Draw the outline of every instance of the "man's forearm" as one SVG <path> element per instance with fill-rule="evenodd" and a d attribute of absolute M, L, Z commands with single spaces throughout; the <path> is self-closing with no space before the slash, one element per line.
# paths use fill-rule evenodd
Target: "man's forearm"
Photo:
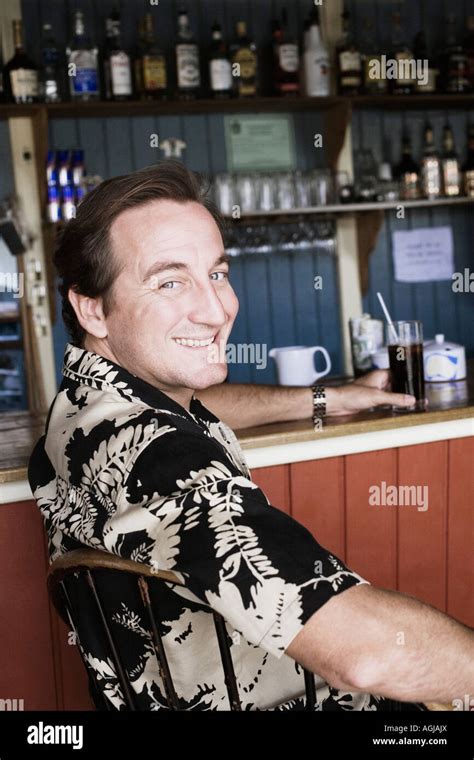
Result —
<path fill-rule="evenodd" d="M 210 387 L 204 390 L 196 391 L 195 395 L 214 414 L 234 429 L 256 426 L 273 422 L 282 422 L 303 419 L 310 419 L 313 412 L 312 392 L 310 388 L 302 387 L 287 387 L 283 386 L 224 383 L 220 385 Z M 335 411 L 337 406 L 338 392 L 337 388 L 326 388 L 327 411 L 329 415 Z"/>
<path fill-rule="evenodd" d="M 298 387 L 266 385 L 224 383 L 194 392 L 198 399 L 212 412 L 232 428 L 237 429 L 268 424 L 274 422 L 284 422 L 294 420 L 311 419 L 313 411 L 313 397 L 310 387 Z M 389 374 L 385 371 L 375 371 L 351 383 L 336 387 L 326 385 L 326 415 L 351 415 L 377 406 L 390 405 L 410 406 L 415 401 L 414 397 L 387 392 L 389 385 Z"/>
<path fill-rule="evenodd" d="M 364 585 L 352 588 L 333 598 L 314 614 L 288 648 L 287 654 L 337 687 L 341 682 L 349 685 L 352 690 L 366 692 L 404 701 L 417 701 L 451 703 L 454 698 L 463 698 L 465 694 L 474 695 L 474 633 L 443 613 L 409 596 Z"/>
<path fill-rule="evenodd" d="M 383 610 L 380 620 L 381 626 L 375 637 L 370 634 L 370 616 L 366 621 L 370 643 L 370 650 L 360 662 L 356 680 L 362 690 L 405 701 L 432 701 L 450 703 L 457 698 L 463 698 L 465 694 L 474 695 L 474 632 L 448 616 L 412 597 L 391 592 L 374 589 Z"/>

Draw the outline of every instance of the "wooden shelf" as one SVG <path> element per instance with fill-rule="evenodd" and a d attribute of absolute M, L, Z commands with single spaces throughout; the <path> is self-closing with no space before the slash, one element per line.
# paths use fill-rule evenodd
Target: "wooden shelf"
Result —
<path fill-rule="evenodd" d="M 16 312 L 10 312 L 0 313 L 0 324 L 11 324 L 15 323 L 20 322 L 21 318 L 20 311 Z"/>
<path fill-rule="evenodd" d="M 315 207 L 296 208 L 289 210 L 276 210 L 265 212 L 250 212 L 241 215 L 240 219 L 234 219 L 228 215 L 226 219 L 238 222 L 247 219 L 269 217 L 293 217 L 303 215 L 311 216 L 316 215 L 349 214 L 361 212 L 380 211 L 398 208 L 401 204 L 406 208 L 418 208 L 474 204 L 474 197 L 463 197 L 454 198 L 442 198 L 433 200 L 423 199 L 416 201 L 404 201 L 400 199 L 395 201 L 366 203 L 338 204 Z"/>
<path fill-rule="evenodd" d="M 23 347 L 23 342 L 21 338 L 16 338 L 10 339 L 6 336 L 0 336 L 0 350 L 4 351 L 5 350 L 15 350 L 19 349 Z"/>
<path fill-rule="evenodd" d="M 7 118 L 36 115 L 41 109 L 45 109 L 49 118 L 78 118 L 111 117 L 148 115 L 152 116 L 167 115 L 188 115 L 202 113 L 289 112 L 320 110 L 329 110 L 346 105 L 356 109 L 380 108 L 392 110 L 411 108 L 420 109 L 474 108 L 474 94 L 449 94 L 417 95 L 396 96 L 384 95 L 364 95 L 351 97 L 335 96 L 318 98 L 302 96 L 284 97 L 266 96 L 244 99 L 213 99 L 146 101 L 123 101 L 117 102 L 101 101 L 22 105 L 8 104 L 0 104 L 0 118 Z"/>
<path fill-rule="evenodd" d="M 468 109 L 474 109 L 474 93 L 472 94 L 435 94 L 391 95 L 363 95 L 350 98 L 353 108 L 360 108 L 364 109 L 375 108 L 381 108 L 391 110 L 398 110 L 408 108 L 423 110 L 424 109 L 447 109 L 451 108 Z"/>

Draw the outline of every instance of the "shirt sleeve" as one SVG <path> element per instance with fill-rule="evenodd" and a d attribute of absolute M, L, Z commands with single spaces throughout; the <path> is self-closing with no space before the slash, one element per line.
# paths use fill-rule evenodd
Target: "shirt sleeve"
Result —
<path fill-rule="evenodd" d="M 104 545 L 107 550 L 144 563 L 156 570 L 170 570 L 181 575 L 187 589 L 202 602 L 218 612 L 251 643 L 262 647 L 279 658 L 310 617 L 334 595 L 365 581 L 319 544 L 301 524 L 269 503 L 262 491 L 231 464 L 218 443 L 203 435 L 173 430 L 154 439 L 136 459 L 124 484 L 116 513 L 110 518 L 104 532 Z"/>

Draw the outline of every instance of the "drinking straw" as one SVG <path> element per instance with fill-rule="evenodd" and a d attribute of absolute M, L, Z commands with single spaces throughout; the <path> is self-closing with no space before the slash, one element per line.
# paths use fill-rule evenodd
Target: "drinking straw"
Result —
<path fill-rule="evenodd" d="M 396 343 L 399 343 L 399 338 L 395 329 L 391 318 L 383 298 L 380 292 L 376 293 L 382 308 L 388 325 L 390 330 L 392 331 L 392 335 L 395 339 Z"/>

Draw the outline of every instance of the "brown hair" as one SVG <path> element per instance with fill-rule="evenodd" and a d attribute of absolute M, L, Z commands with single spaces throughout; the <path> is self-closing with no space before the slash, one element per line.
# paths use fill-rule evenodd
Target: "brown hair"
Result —
<path fill-rule="evenodd" d="M 224 220 L 208 196 L 208 191 L 199 175 L 189 170 L 178 161 L 170 159 L 129 174 L 112 178 L 103 182 L 83 199 L 78 206 L 76 216 L 66 224 L 58 243 L 53 260 L 61 280 L 58 288 L 62 298 L 62 315 L 73 344 L 81 347 L 86 333 L 80 324 L 68 297 L 69 288 L 76 292 L 93 298 L 102 297 L 104 313 L 107 317 L 113 304 L 113 285 L 121 270 L 118 261 L 114 258 L 110 238 L 110 229 L 114 220 L 125 210 L 142 205 L 154 200 L 165 199 L 182 203 L 194 201 L 204 206 L 212 215 L 224 236 Z"/>

